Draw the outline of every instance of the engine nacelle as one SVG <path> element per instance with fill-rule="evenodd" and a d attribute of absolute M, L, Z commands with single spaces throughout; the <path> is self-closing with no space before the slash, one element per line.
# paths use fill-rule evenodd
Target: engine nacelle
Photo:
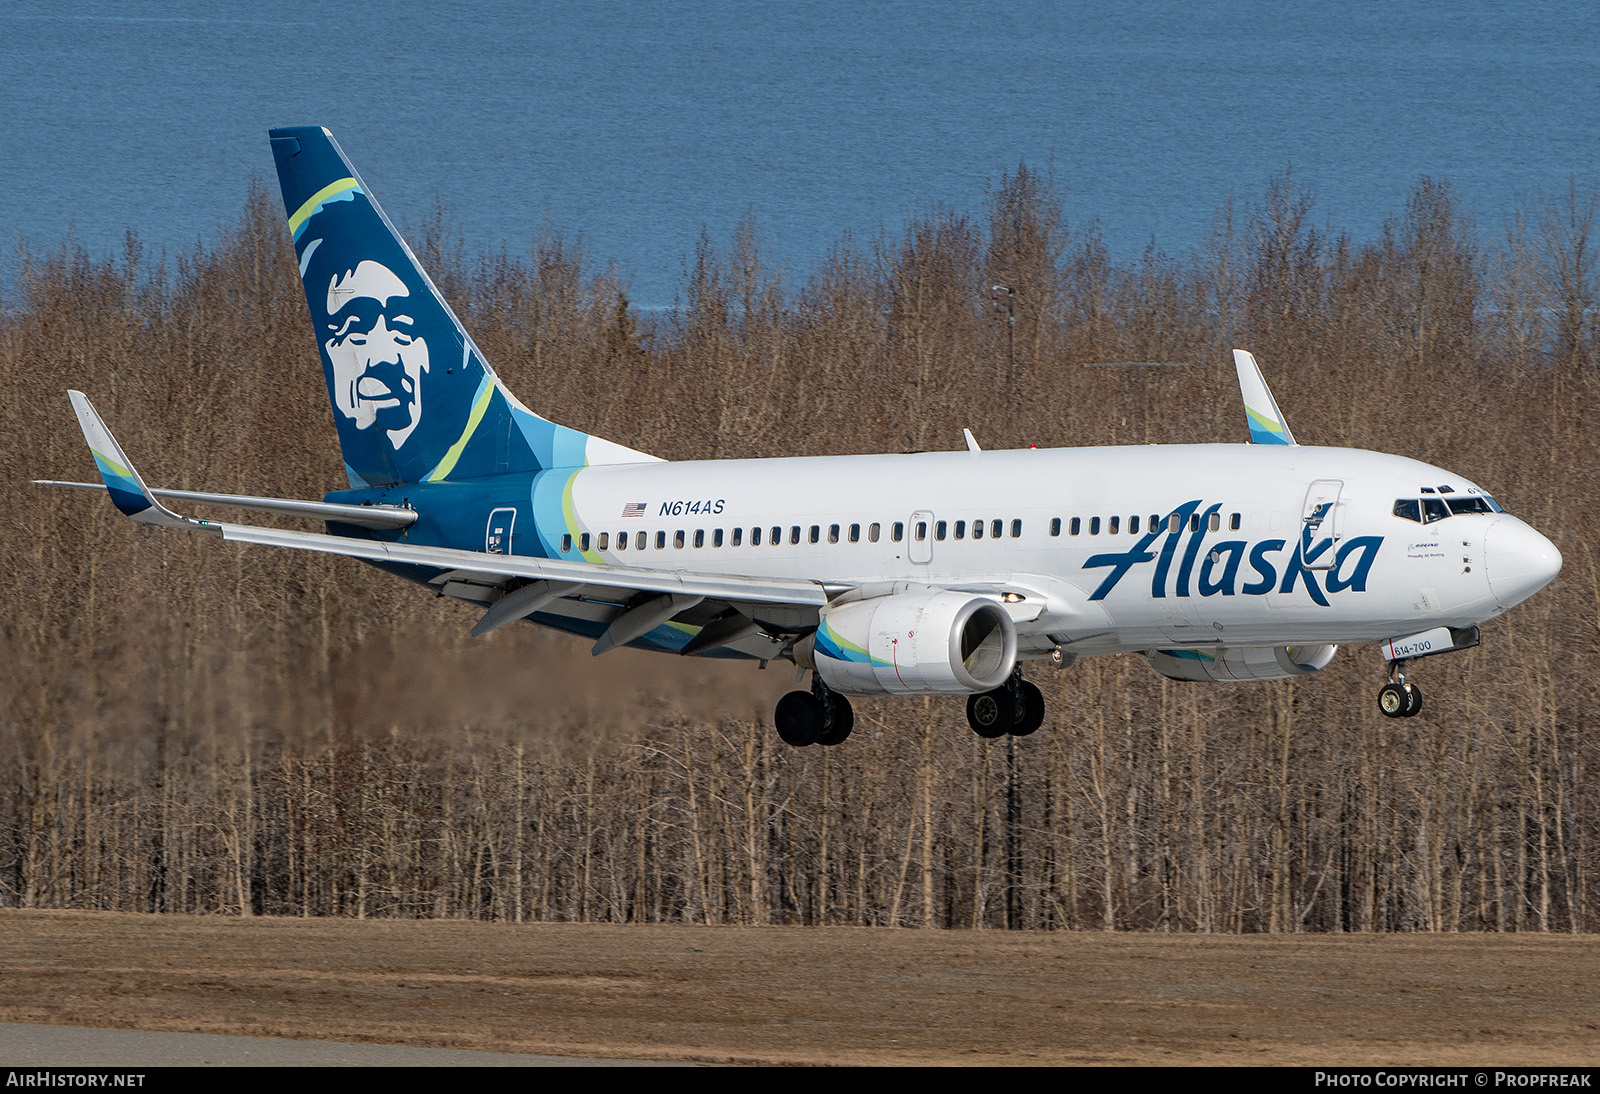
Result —
<path fill-rule="evenodd" d="M 848 694 L 971 693 L 996 689 L 1008 679 L 1016 663 L 1016 627 L 1003 606 L 992 600 L 963 593 L 930 591 L 876 597 L 825 608 L 810 651 L 813 666 L 832 689 Z"/>
<path fill-rule="evenodd" d="M 1294 646 L 1164 650 L 1146 650 L 1146 656 L 1156 671 L 1172 679 L 1203 682 L 1236 682 L 1284 679 L 1308 674 L 1325 668 L 1331 661 L 1339 648 L 1331 643 Z"/>

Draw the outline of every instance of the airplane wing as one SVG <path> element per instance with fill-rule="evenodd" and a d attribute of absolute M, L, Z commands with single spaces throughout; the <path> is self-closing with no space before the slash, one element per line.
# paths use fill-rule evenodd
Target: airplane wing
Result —
<path fill-rule="evenodd" d="M 1252 354 L 1236 348 L 1233 352 L 1252 443 L 1257 444 L 1297 444 L 1268 387 Z"/>
<path fill-rule="evenodd" d="M 442 594 L 488 606 L 472 633 L 479 635 L 556 605 L 556 601 L 598 591 L 602 598 L 571 617 L 602 625 L 595 654 L 631 642 L 682 615 L 703 617 L 705 623 L 681 628 L 686 641 L 682 652 L 699 653 L 731 645 L 754 657 L 777 655 L 783 641 L 760 631 L 754 617 L 786 609 L 814 610 L 828 603 L 830 589 L 811 581 L 646 569 L 416 545 L 189 518 L 172 511 L 150 490 L 83 393 L 73 390 L 68 394 L 109 494 L 120 511 L 143 524 L 205 532 L 232 541 L 346 556 L 373 562 L 414 566 L 440 572 L 430 581 Z M 252 507 L 354 523 L 343 510 L 361 510 L 366 507 L 287 502 L 281 505 Z M 194 499 L 235 498 L 242 496 L 202 494 Z M 166 496 L 182 496 L 183 492 L 163 491 Z M 342 511 L 330 517 L 323 508 Z"/>

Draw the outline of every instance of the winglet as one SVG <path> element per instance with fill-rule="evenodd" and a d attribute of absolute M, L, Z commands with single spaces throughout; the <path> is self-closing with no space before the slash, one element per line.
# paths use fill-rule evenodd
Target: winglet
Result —
<path fill-rule="evenodd" d="M 121 512 L 145 524 L 174 527 L 207 526 L 208 522 L 187 519 L 169 510 L 156 499 L 126 456 L 85 395 L 81 391 L 69 390 L 68 394 L 88 445 L 113 502 Z"/>
<path fill-rule="evenodd" d="M 1234 349 L 1233 353 L 1242 397 L 1249 427 L 1251 444 L 1297 444 L 1268 387 L 1252 354 L 1244 350 Z"/>

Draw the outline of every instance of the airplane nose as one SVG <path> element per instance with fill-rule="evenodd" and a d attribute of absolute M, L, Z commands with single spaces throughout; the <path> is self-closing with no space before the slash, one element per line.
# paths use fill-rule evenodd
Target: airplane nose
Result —
<path fill-rule="evenodd" d="M 1484 548 L 1485 568 L 1490 589 L 1498 605 L 1507 609 L 1525 600 L 1550 582 L 1562 568 L 1562 556 L 1551 541 L 1519 519 L 1507 516 L 1493 523 L 1485 533 Z"/>

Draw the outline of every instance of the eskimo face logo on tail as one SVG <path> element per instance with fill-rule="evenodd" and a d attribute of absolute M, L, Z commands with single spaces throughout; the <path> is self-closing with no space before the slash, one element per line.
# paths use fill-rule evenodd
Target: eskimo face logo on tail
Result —
<path fill-rule="evenodd" d="M 1104 600 L 1134 568 L 1151 564 L 1151 598 L 1263 595 L 1273 591 L 1288 595 L 1302 584 L 1311 600 L 1319 606 L 1329 607 L 1328 594 L 1365 591 L 1370 571 L 1384 538 L 1380 536 L 1354 537 L 1336 545 L 1330 536 L 1314 542 L 1313 535 L 1320 530 L 1329 506 L 1319 507 L 1305 523 L 1300 540 L 1292 546 L 1284 539 L 1261 540 L 1252 545 L 1243 540 L 1206 540 L 1212 516 L 1222 510 L 1221 502 L 1202 509 L 1202 500 L 1186 502 L 1126 551 L 1093 555 L 1084 562 L 1083 570 L 1110 569 L 1089 600 Z M 1330 551 L 1334 551 L 1331 569 L 1310 567 Z M 1165 536 L 1159 552 L 1154 545 Z M 1240 573 L 1246 561 L 1250 572 Z"/>
<path fill-rule="evenodd" d="M 411 294 L 401 278 L 381 262 L 361 260 L 353 269 L 331 275 L 326 295 L 326 341 L 322 344 L 332 370 L 332 396 L 336 410 L 362 430 L 378 426 L 398 451 L 420 423 L 424 409 L 421 378 L 429 369 L 428 341 L 416 331 L 416 320 L 408 311 Z"/>

